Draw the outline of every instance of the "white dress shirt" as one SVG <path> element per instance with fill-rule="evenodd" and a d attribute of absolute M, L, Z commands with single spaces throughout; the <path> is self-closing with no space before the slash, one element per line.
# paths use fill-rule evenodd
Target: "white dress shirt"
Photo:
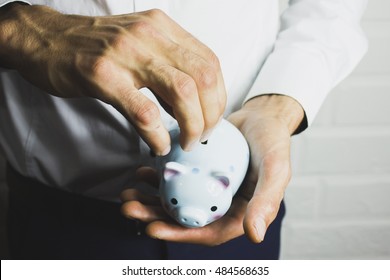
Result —
<path fill-rule="evenodd" d="M 47 5 L 63 13 L 94 16 L 130 13 L 155 8 L 161 9 L 216 53 L 220 60 L 228 95 L 228 102 L 225 115 L 237 110 L 245 101 L 260 94 L 277 93 L 288 95 L 296 99 L 304 109 L 310 125 L 328 92 L 354 68 L 367 49 L 367 43 L 359 24 L 368 0 L 293 0 L 281 17 L 277 0 L 85 0 L 70 1 L 58 0 L 38 0 L 34 1 L 18 1 L 30 4 Z M 115 201 L 121 189 L 134 183 L 134 171 L 146 157 L 143 145 L 135 131 L 122 115 L 109 105 L 94 99 L 65 99 L 52 96 L 29 84 L 15 71 L 0 69 L 0 142 L 2 150 L 13 167 L 22 174 L 52 186 L 94 197 Z M 166 113 L 162 113 L 168 127 L 172 121 Z M 147 89 L 143 89 L 144 94 L 152 95 Z M 0 0 L 0 6 L 10 2 Z"/>

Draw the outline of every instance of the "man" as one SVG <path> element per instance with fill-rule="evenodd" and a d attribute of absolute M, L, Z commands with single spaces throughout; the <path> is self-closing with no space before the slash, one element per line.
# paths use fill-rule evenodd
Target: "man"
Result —
<path fill-rule="evenodd" d="M 366 49 L 366 42 L 359 27 L 359 21 L 366 5 L 365 0 L 308 0 L 292 1 L 279 22 L 278 1 L 256 0 L 234 1 L 179 0 L 87 1 L 0 1 L 0 66 L 5 69 L 1 75 L 1 144 L 9 163 L 8 180 L 10 187 L 10 236 L 11 258 L 278 258 L 280 227 L 283 214 L 283 194 L 290 178 L 290 136 L 303 130 L 311 123 L 327 93 L 354 68 Z M 148 155 L 142 144 L 141 137 L 156 155 L 166 155 L 170 150 L 170 141 L 167 129 L 172 121 L 171 115 L 176 119 L 181 129 L 181 145 L 184 150 L 190 150 L 208 137 L 223 115 L 241 130 L 250 145 L 251 165 L 246 179 L 226 216 L 208 226 L 198 229 L 185 229 L 169 221 L 155 198 L 133 187 L 137 180 L 155 181 L 153 170 L 146 168 L 137 169 Z M 141 223 L 122 219 L 117 216 L 119 195 L 122 191 L 122 214 Z"/>

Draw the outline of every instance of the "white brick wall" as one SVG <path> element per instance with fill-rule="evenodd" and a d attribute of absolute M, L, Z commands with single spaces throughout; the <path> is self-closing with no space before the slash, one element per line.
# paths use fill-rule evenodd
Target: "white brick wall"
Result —
<path fill-rule="evenodd" d="M 363 21 L 363 27 L 370 41 L 369 51 L 352 75 L 344 81 L 330 94 L 311 128 L 302 135 L 293 139 L 292 156 L 294 175 L 286 193 L 287 213 L 282 233 L 282 259 L 390 259 L 390 174 L 390 14 L 390 0 L 371 0 Z"/>

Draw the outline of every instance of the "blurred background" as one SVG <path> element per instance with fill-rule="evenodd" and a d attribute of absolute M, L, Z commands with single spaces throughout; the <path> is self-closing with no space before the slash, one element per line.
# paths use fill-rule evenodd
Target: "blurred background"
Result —
<path fill-rule="evenodd" d="M 370 44 L 369 52 L 354 72 L 336 88 L 331 92 L 312 126 L 302 134 L 293 138 L 292 150 L 293 178 L 286 192 L 287 213 L 282 232 L 282 259 L 390 259 L 390 38 L 390 0 L 370 0 L 362 25 L 368 37 Z M 0 154 L 0 259 L 7 258 L 7 248 L 5 238 L 6 225 L 5 218 L 7 207 L 7 188 L 4 182 L 4 160 Z M 288 1 L 280 0 L 282 10 Z"/>

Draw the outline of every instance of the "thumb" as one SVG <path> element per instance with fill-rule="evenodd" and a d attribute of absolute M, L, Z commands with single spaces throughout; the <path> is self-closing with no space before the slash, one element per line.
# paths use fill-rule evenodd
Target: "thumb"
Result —
<path fill-rule="evenodd" d="M 265 155 L 260 164 L 259 177 L 253 196 L 249 202 L 244 220 L 244 229 L 247 236 L 252 242 L 259 243 L 263 241 L 268 227 L 276 217 L 279 210 L 280 204 L 284 196 L 284 193 L 291 176 L 291 171 L 289 155 L 289 147 L 287 147 Z"/>

